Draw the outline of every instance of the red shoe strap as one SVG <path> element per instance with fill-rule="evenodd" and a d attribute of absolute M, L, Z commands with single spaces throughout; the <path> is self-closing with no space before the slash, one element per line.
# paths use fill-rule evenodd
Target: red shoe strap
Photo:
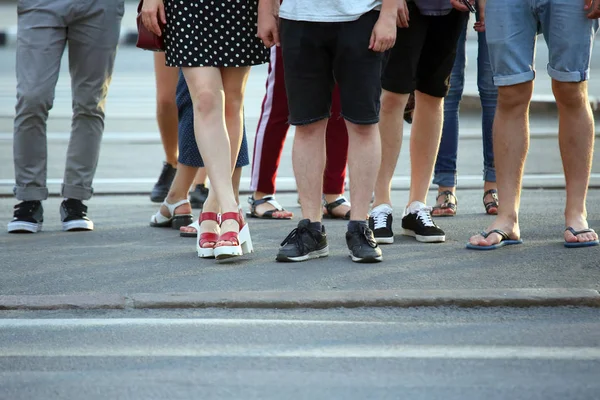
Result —
<path fill-rule="evenodd" d="M 243 225 L 243 221 L 241 217 L 239 212 L 228 212 L 221 214 L 221 222 L 222 222 L 226 220 L 233 220 L 237 221 L 240 226 Z"/>
<path fill-rule="evenodd" d="M 202 212 L 200 216 L 200 223 L 202 223 L 204 221 L 209 221 L 207 220 L 218 222 L 218 214 L 213 212 Z"/>
<path fill-rule="evenodd" d="M 206 233 L 201 233 L 199 239 L 200 246 L 203 247 L 202 245 L 205 243 L 216 243 L 219 239 L 219 235 L 213 232 L 204 232 Z"/>
<path fill-rule="evenodd" d="M 238 244 L 239 246 L 239 240 L 238 233 L 234 232 L 225 232 L 219 236 L 218 241 L 225 241 L 230 242 L 237 246 Z"/>

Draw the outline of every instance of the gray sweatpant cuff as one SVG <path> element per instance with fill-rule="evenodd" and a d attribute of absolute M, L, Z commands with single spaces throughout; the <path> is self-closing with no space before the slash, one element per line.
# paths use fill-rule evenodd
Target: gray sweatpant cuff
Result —
<path fill-rule="evenodd" d="M 61 191 L 61 195 L 63 198 L 67 198 L 81 200 L 89 200 L 92 196 L 93 192 L 93 188 L 89 187 L 79 186 L 76 185 L 62 184 Z"/>
<path fill-rule="evenodd" d="M 14 186 L 13 192 L 18 200 L 23 201 L 42 201 L 47 199 L 49 194 L 47 187 L 40 187 Z"/>

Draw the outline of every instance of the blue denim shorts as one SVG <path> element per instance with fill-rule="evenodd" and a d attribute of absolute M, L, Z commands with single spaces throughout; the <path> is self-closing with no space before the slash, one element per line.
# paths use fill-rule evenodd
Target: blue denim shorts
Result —
<path fill-rule="evenodd" d="M 595 33 L 598 28 L 598 21 L 587 19 L 583 0 L 487 0 L 486 11 L 486 33 L 495 85 L 500 86 L 509 86 L 531 81 L 535 78 L 534 61 L 536 35 L 543 34 L 549 49 L 549 62 L 547 66 L 548 75 L 555 80 L 562 82 L 580 82 L 589 79 L 590 62 Z"/>

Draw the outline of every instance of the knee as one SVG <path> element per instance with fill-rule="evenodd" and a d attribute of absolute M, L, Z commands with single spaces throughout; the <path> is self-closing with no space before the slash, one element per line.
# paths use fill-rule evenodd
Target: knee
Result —
<path fill-rule="evenodd" d="M 53 105 L 53 95 L 51 91 L 37 90 L 30 90 L 18 94 L 16 110 L 18 114 L 47 114 Z"/>
<path fill-rule="evenodd" d="M 388 114 L 403 113 L 408 101 L 409 94 L 400 94 L 387 91 L 383 89 L 381 99 L 381 108 L 380 113 L 384 114 Z"/>
<path fill-rule="evenodd" d="M 361 136 L 376 135 L 378 131 L 377 128 L 377 124 L 356 124 L 346 121 L 346 123 L 348 126 L 348 130 L 349 134 L 353 134 Z"/>
<path fill-rule="evenodd" d="M 508 111 L 512 110 L 519 111 L 526 111 L 531 100 L 533 89 L 532 81 L 526 83 L 517 85 L 500 87 L 498 89 L 498 107 Z"/>
<path fill-rule="evenodd" d="M 206 116 L 212 114 L 216 112 L 222 112 L 223 102 L 223 96 L 222 92 L 218 91 L 206 90 L 202 90 L 193 96 L 194 109 L 196 113 L 201 116 Z"/>
<path fill-rule="evenodd" d="M 157 97 L 157 113 L 160 114 L 170 113 L 177 109 L 177 105 L 176 100 L 174 93 L 170 93 L 166 94 L 159 94 Z"/>
<path fill-rule="evenodd" d="M 243 98 L 241 93 L 237 96 L 226 95 L 225 106 L 225 117 L 229 119 L 230 118 L 240 117 L 242 112 L 243 102 Z"/>
<path fill-rule="evenodd" d="M 586 104 L 587 100 L 587 90 L 585 82 L 559 82 L 553 80 L 552 84 L 552 88 L 557 104 L 558 108 L 580 108 Z"/>

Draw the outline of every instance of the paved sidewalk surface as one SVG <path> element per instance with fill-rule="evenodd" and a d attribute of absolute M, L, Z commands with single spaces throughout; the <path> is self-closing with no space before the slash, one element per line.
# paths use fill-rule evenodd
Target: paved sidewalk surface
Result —
<path fill-rule="evenodd" d="M 435 221 L 448 233 L 446 244 L 421 244 L 400 235 L 401 205 L 407 200 L 407 191 L 395 191 L 396 244 L 383 247 L 384 262 L 370 265 L 355 264 L 349 260 L 343 237 L 346 225 L 343 221 L 326 222 L 331 250 L 329 258 L 301 263 L 276 263 L 274 259 L 279 243 L 297 223 L 299 215 L 295 194 L 279 195 L 282 204 L 297 214 L 293 221 L 249 220 L 256 253 L 228 263 L 197 259 L 194 239 L 180 238 L 175 230 L 148 227 L 149 218 L 158 208 L 143 196 L 97 196 L 89 202 L 91 216 L 96 224 L 95 232 L 61 233 L 58 212 L 60 199 L 52 198 L 45 203 L 44 231 L 34 235 L 12 235 L 0 232 L 0 308 L 53 308 L 57 307 L 120 308 L 130 305 L 141 307 L 205 307 L 209 306 L 260 307 L 394 305 L 398 306 L 448 304 L 469 305 L 536 305 L 576 304 L 599 305 L 600 271 L 600 247 L 581 249 L 565 249 L 562 244 L 564 192 L 548 190 L 526 190 L 523 196 L 521 222 L 524 244 L 489 252 L 468 251 L 463 247 L 470 235 L 486 227 L 492 218 L 483 213 L 480 190 L 463 190 L 458 193 L 460 203 L 457 217 Z M 589 220 L 592 227 L 600 228 L 600 190 L 591 190 L 589 196 Z M 0 199 L 0 211 L 5 223 L 10 218 L 13 199 Z M 38 297 L 40 295 L 70 295 L 74 297 Z"/>

